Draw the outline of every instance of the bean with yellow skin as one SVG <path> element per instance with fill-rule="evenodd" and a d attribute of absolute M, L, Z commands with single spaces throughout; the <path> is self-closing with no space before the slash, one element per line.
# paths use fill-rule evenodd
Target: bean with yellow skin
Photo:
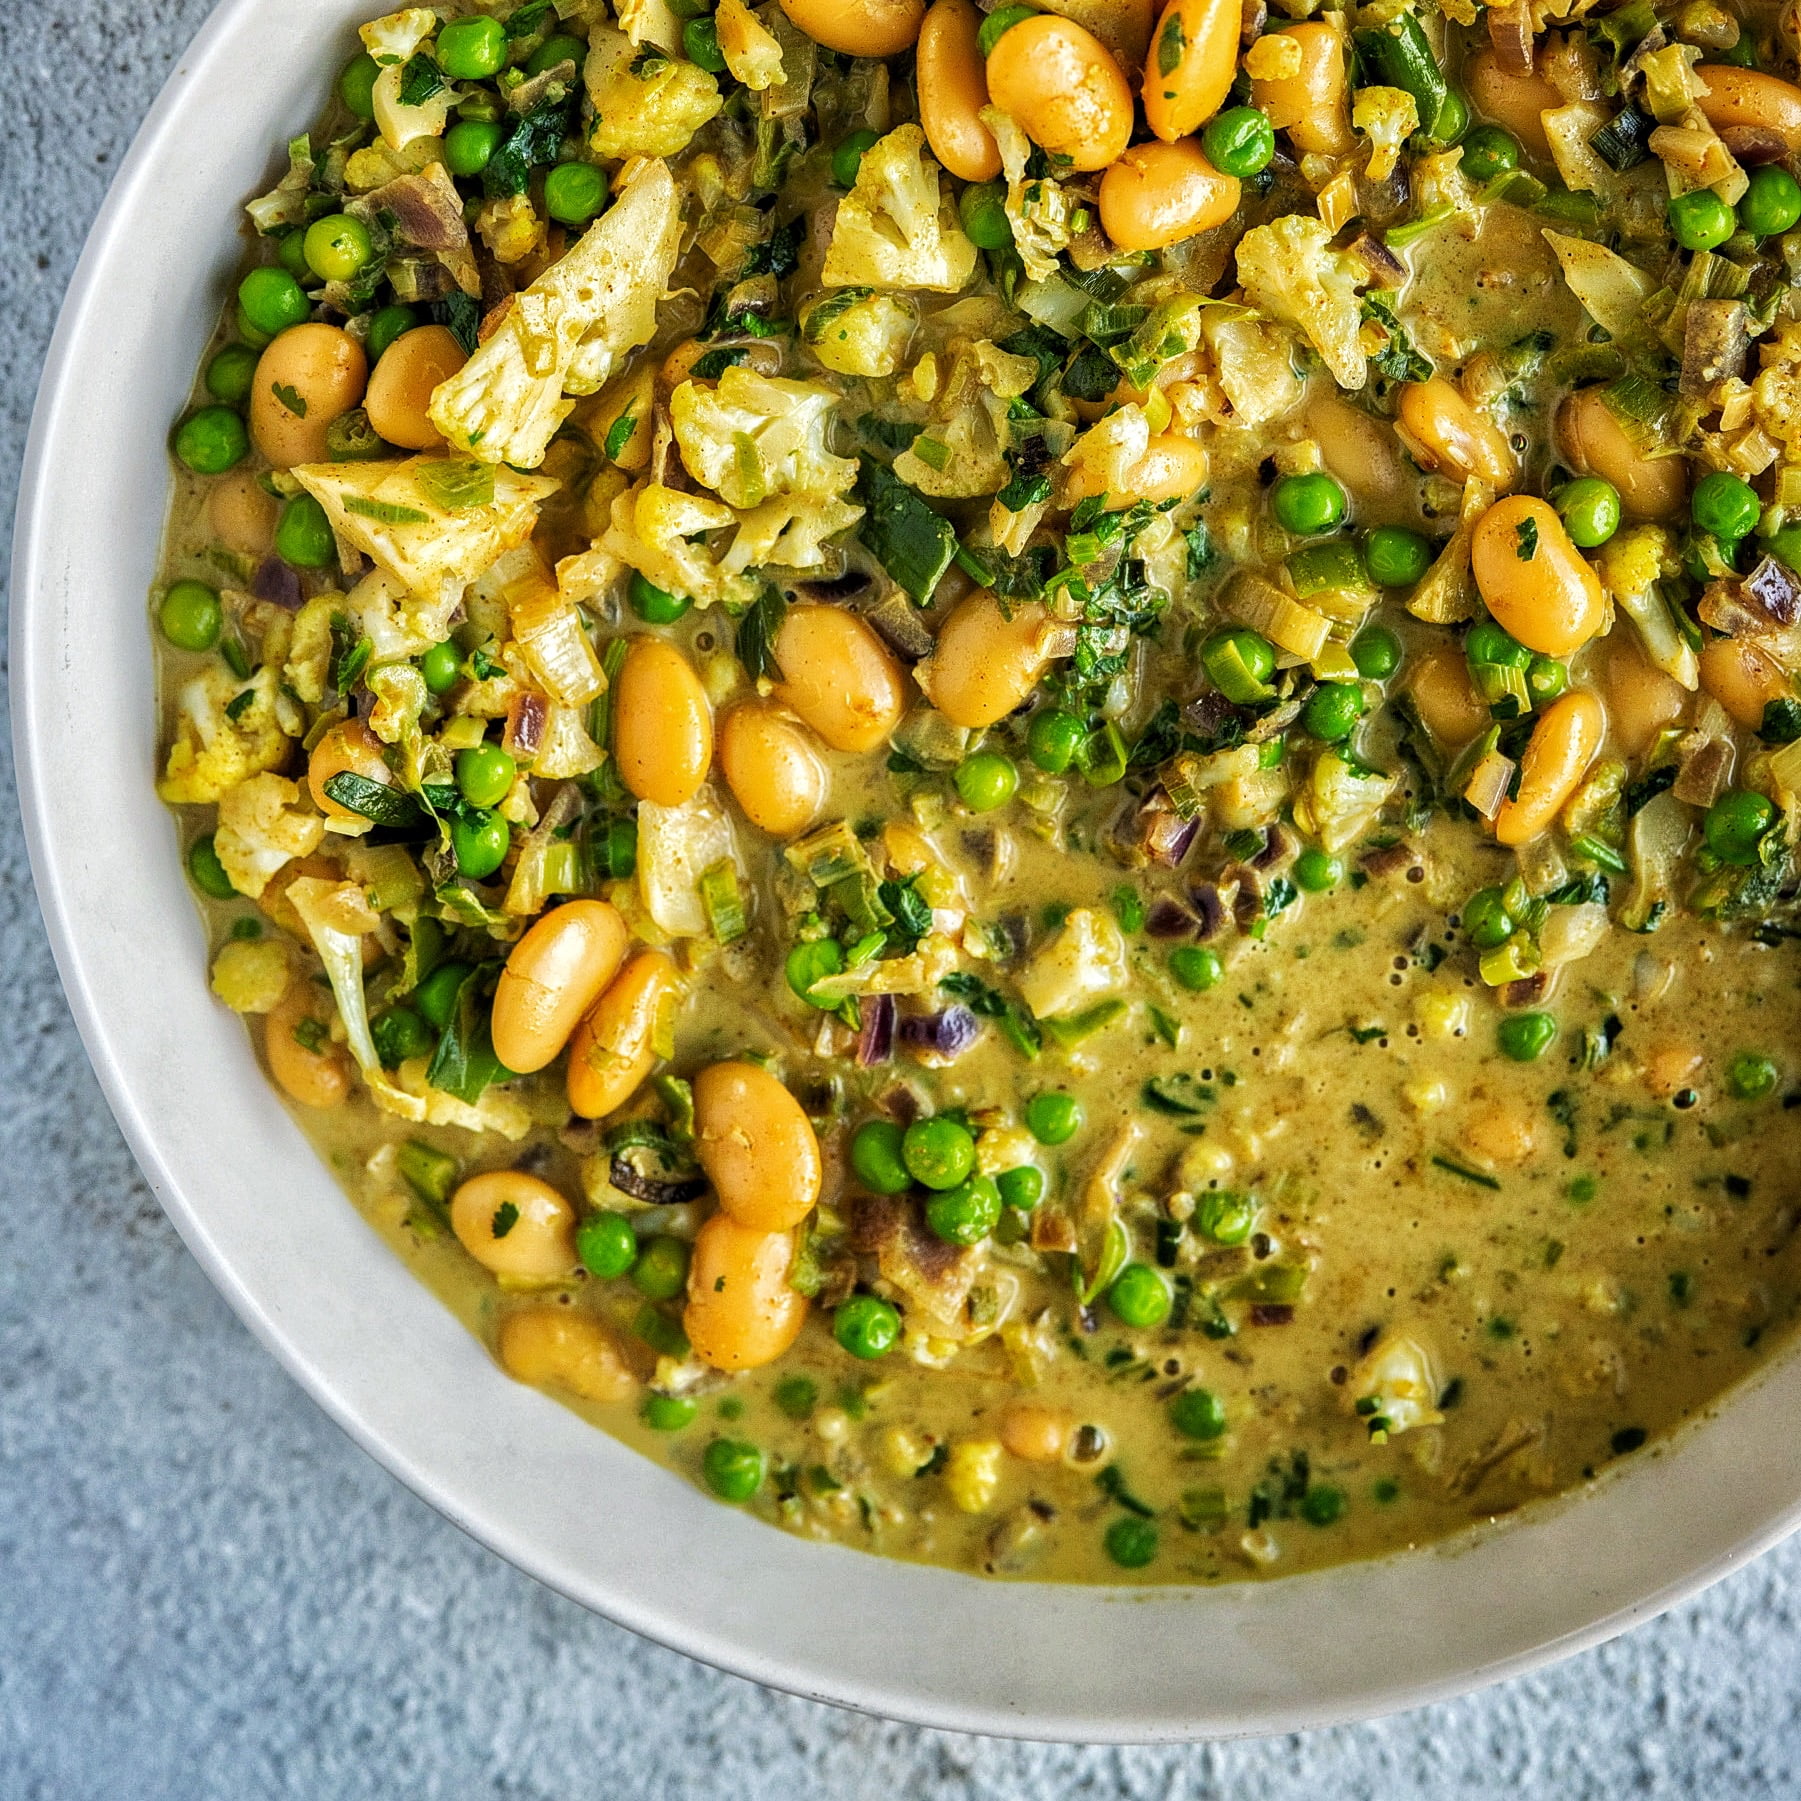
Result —
<path fill-rule="evenodd" d="M 363 721 L 351 717 L 330 728 L 315 744 L 308 764 L 308 786 L 314 801 L 327 818 L 367 825 L 366 817 L 330 798 L 325 785 L 336 775 L 347 772 L 382 785 L 391 785 L 394 776 L 384 757 L 382 743 Z"/>
<path fill-rule="evenodd" d="M 1030 139 L 1052 156 L 1069 159 L 1067 167 L 1079 173 L 1106 168 L 1127 148 L 1135 118 L 1131 91 L 1119 66 L 1098 39 L 1079 25 L 1051 14 L 1038 14 L 1012 27 L 999 39 L 987 60 L 986 79 L 993 104 L 1014 117 Z"/>
<path fill-rule="evenodd" d="M 490 1272 L 524 1282 L 554 1282 L 570 1274 L 577 1261 L 574 1243 L 575 1209 L 557 1189 L 541 1178 L 519 1170 L 496 1170 L 473 1176 L 461 1184 L 452 1197 L 449 1216 L 454 1233 L 469 1255 Z"/>
<path fill-rule="evenodd" d="M 1457 644 L 1443 643 L 1413 662 L 1406 687 L 1422 723 L 1440 744 L 1454 748 L 1469 742 L 1492 723 L 1492 716 L 1470 681 L 1466 656 Z"/>
<path fill-rule="evenodd" d="M 921 25 L 916 52 L 916 81 L 920 122 L 933 155 L 952 174 L 966 181 L 987 181 L 1001 174 L 1002 161 L 993 135 L 977 115 L 989 102 L 985 65 L 978 38 L 982 16 L 971 0 L 935 0 Z"/>
<path fill-rule="evenodd" d="M 1501 844 L 1517 847 L 1529 843 L 1543 833 L 1575 791 L 1599 749 L 1607 725 L 1603 708 L 1594 695 L 1578 690 L 1566 694 L 1547 709 L 1536 724 L 1521 760 L 1517 795 L 1503 804 L 1495 820 L 1495 836 Z"/>
<path fill-rule="evenodd" d="M 1652 1047 L 1645 1061 L 1643 1076 L 1646 1085 L 1658 1098 L 1667 1100 L 1693 1085 L 1702 1071 L 1704 1059 L 1693 1044 L 1679 1040 L 1667 1040 Z"/>
<path fill-rule="evenodd" d="M 1459 1139 L 1463 1148 L 1488 1167 L 1517 1167 L 1530 1160 L 1538 1148 L 1539 1128 L 1533 1110 L 1521 1101 L 1502 1098 L 1483 1098 L 1478 1095 L 1478 1103 L 1463 1121 Z"/>
<path fill-rule="evenodd" d="M 630 936 L 622 916 L 609 902 L 577 898 L 541 916 L 511 950 L 496 990 L 491 1015 L 491 1034 L 494 1051 L 507 1070 L 526 1075 L 546 1067 L 560 1053 L 579 1024 L 619 972 Z"/>
<path fill-rule="evenodd" d="M 253 380 L 249 409 L 249 429 L 256 447 L 271 464 L 280 469 L 327 460 L 326 434 L 331 424 L 361 401 L 367 380 L 367 360 L 363 349 L 343 331 L 329 324 L 310 322 L 294 326 L 278 335 L 261 354 Z"/>
<path fill-rule="evenodd" d="M 1067 1413 L 1045 1403 L 1029 1400 L 1016 1400 L 1006 1405 L 999 1422 L 999 1440 L 1011 1455 L 1027 1462 L 1052 1463 L 1062 1461 L 1068 1446 L 1073 1425 Z"/>
<path fill-rule="evenodd" d="M 1117 505 L 1142 500 L 1155 504 L 1191 497 L 1207 484 L 1209 469 L 1208 453 L 1199 443 L 1173 432 L 1151 436 L 1144 454 L 1127 470 Z M 1087 462 L 1072 467 L 1065 479 L 1063 505 L 1073 505 L 1079 500 L 1106 492 L 1103 473 Z"/>
<path fill-rule="evenodd" d="M 1688 693 L 1680 684 L 1649 661 L 1631 632 L 1614 631 L 1603 641 L 1599 672 L 1613 741 L 1628 758 L 1637 758 L 1650 750 L 1661 732 L 1677 723 L 1687 709 Z"/>
<path fill-rule="evenodd" d="M 252 472 L 239 468 L 215 480 L 206 497 L 207 522 L 222 544 L 238 554 L 260 560 L 272 550 L 278 511 L 276 500 L 263 487 Z"/>
<path fill-rule="evenodd" d="M 1208 230 L 1230 219 L 1240 205 L 1240 181 L 1216 170 L 1192 138 L 1170 143 L 1151 142 L 1134 146 L 1108 168 L 1100 181 L 1099 209 L 1105 234 L 1123 251 L 1157 250 Z"/>
<path fill-rule="evenodd" d="M 1049 615 L 1039 602 L 1014 602 L 1009 618 L 994 595 L 986 589 L 974 591 L 958 604 L 940 629 L 931 662 L 931 698 L 935 707 L 955 724 L 973 731 L 988 727 L 1015 710 L 1033 692 L 1049 660 L 1043 642 Z"/>
<path fill-rule="evenodd" d="M 1252 80 L 1253 100 L 1277 128 L 1285 129 L 1294 149 L 1304 154 L 1345 155 L 1358 143 L 1351 126 L 1345 70 L 1345 48 L 1342 35 L 1329 24 L 1309 21 L 1270 36 L 1287 36 L 1301 45 L 1302 68 L 1293 76 Z"/>
<path fill-rule="evenodd" d="M 1716 638 L 1703 647 L 1698 657 L 1700 686 L 1740 725 L 1753 730 L 1761 725 L 1766 705 L 1772 701 L 1793 698 L 1793 691 L 1784 673 L 1753 644 L 1744 639 Z"/>
<path fill-rule="evenodd" d="M 281 1000 L 264 1017 L 264 1049 L 272 1074 L 285 1093 L 300 1105 L 319 1110 L 335 1107 L 345 1099 L 351 1087 L 350 1061 L 344 1049 L 327 1038 L 332 1011 L 329 992 L 307 976 L 295 979 Z M 312 1049 L 294 1034 L 310 1020 L 318 1029 L 318 1049 Z"/>
<path fill-rule="evenodd" d="M 1690 477 L 1686 459 L 1680 455 L 1649 457 L 1642 455 L 1603 399 L 1600 387 L 1573 391 L 1558 410 L 1557 435 L 1566 458 L 1579 473 L 1607 480 L 1619 491 L 1623 516 L 1629 521 L 1646 522 L 1673 518 L 1686 507 Z"/>
<path fill-rule="evenodd" d="M 1762 127 L 1779 133 L 1791 154 L 1801 153 L 1801 87 L 1766 72 L 1728 65 L 1704 64 L 1694 71 L 1708 89 L 1695 103 L 1717 132 L 1732 127 Z"/>
<path fill-rule="evenodd" d="M 792 838 L 815 822 L 824 806 L 829 781 L 827 769 L 806 726 L 776 703 L 750 698 L 731 707 L 720 719 L 718 742 L 719 763 L 734 798 L 754 825 L 777 838 Z"/>
<path fill-rule="evenodd" d="M 695 1236 L 683 1325 L 695 1355 L 714 1368 L 728 1372 L 762 1367 L 778 1359 L 793 1345 L 805 1322 L 809 1302 L 788 1284 L 795 1253 L 793 1233 L 744 1227 L 722 1210 L 711 1217 Z"/>
<path fill-rule="evenodd" d="M 567 1075 L 567 1094 L 572 1111 L 584 1118 L 602 1118 L 625 1104 L 655 1067 L 658 1017 L 663 1010 L 673 1005 L 678 991 L 676 968 L 667 954 L 647 949 L 630 960 L 580 1022 L 570 1042 Z"/>
<path fill-rule="evenodd" d="M 1542 112 L 1565 105 L 1563 96 L 1547 78 L 1534 74 L 1516 74 L 1502 68 L 1492 50 L 1482 50 L 1465 62 L 1465 82 L 1470 103 L 1477 114 L 1506 128 L 1526 149 L 1541 158 L 1550 159 L 1550 144 L 1542 122 Z"/>
<path fill-rule="evenodd" d="M 1357 516 L 1379 518 L 1408 512 L 1413 482 L 1391 427 L 1343 400 L 1329 384 L 1309 398 L 1305 414 L 1306 430 L 1318 446 L 1326 467 L 1353 496 Z"/>
<path fill-rule="evenodd" d="M 780 0 L 784 12 L 795 26 L 822 46 L 858 58 L 877 58 L 898 55 L 913 45 L 920 33 L 927 0 Z"/>
<path fill-rule="evenodd" d="M 404 333 L 389 346 L 369 377 L 364 403 L 372 428 L 385 441 L 410 451 L 440 448 L 443 440 L 427 413 L 433 391 L 462 368 L 468 357 L 458 337 L 443 325 L 424 325 Z"/>
<path fill-rule="evenodd" d="M 1141 92 L 1146 121 L 1157 138 L 1171 144 L 1199 130 L 1222 107 L 1236 74 L 1244 11 L 1240 0 L 1169 0 L 1153 31 Z"/>
<path fill-rule="evenodd" d="M 632 640 L 612 693 L 613 747 L 621 780 L 636 798 L 673 808 L 691 800 L 706 778 L 712 760 L 713 732 L 711 710 L 703 684 L 683 652 L 665 640 L 643 636 Z"/>
<path fill-rule="evenodd" d="M 1518 476 L 1515 460 L 1504 435 L 1446 379 L 1435 376 L 1426 381 L 1405 383 L 1399 389 L 1397 411 L 1400 424 L 1422 449 L 1428 466 L 1455 482 L 1477 478 L 1500 493 L 1509 490 Z"/>
<path fill-rule="evenodd" d="M 765 1070 L 748 1062 L 728 1061 L 700 1070 L 693 1083 L 696 1154 L 718 1196 L 721 1208 L 741 1225 L 762 1231 L 786 1231 L 799 1223 L 818 1201 L 822 1178 L 819 1144 L 810 1121 L 784 1085 Z"/>
<path fill-rule="evenodd" d="M 513 1379 L 532 1387 L 557 1387 L 585 1401 L 608 1403 L 626 1400 L 639 1386 L 610 1330 L 593 1315 L 564 1307 L 540 1306 L 508 1313 L 498 1328 L 496 1347 L 502 1366 Z"/>
<path fill-rule="evenodd" d="M 1545 501 L 1529 496 L 1510 496 L 1493 504 L 1476 525 L 1472 543 L 1472 570 L 1486 606 L 1501 626 L 1526 647 L 1549 657 L 1567 658 L 1602 630 L 1607 606 L 1599 580 L 1574 545 L 1557 514 Z"/>
<path fill-rule="evenodd" d="M 903 669 L 874 630 L 859 616 L 827 603 L 804 603 L 790 607 L 773 646 L 781 677 L 775 689 L 776 697 L 802 719 L 832 750 L 864 754 L 885 743 L 899 722 L 906 702 Z"/>

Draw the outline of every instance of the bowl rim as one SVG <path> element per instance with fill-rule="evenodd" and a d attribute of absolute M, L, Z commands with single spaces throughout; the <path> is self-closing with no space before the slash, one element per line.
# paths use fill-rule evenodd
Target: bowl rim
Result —
<path fill-rule="evenodd" d="M 11 609 L 13 744 L 28 853 L 52 950 L 79 1032 L 111 1109 L 166 1214 L 227 1304 L 350 1439 L 458 1527 L 554 1590 L 643 1636 L 731 1673 L 806 1697 L 941 1729 L 1078 1742 L 1169 1742 L 1296 1731 L 1443 1700 L 1587 1648 L 1691 1596 L 1801 1525 L 1801 1471 L 1747 1467 L 1746 1453 L 1775 1442 L 1801 1388 L 1801 1362 L 1780 1354 L 1665 1443 L 1557 1502 L 1539 1503 L 1505 1526 L 1422 1551 L 1264 1584 L 1192 1589 L 1001 1584 L 790 1538 L 711 1502 L 564 1410 L 508 1382 L 429 1291 L 388 1254 L 323 1168 L 259 1167 L 307 1209 L 303 1226 L 342 1256 L 387 1255 L 368 1272 L 376 1295 L 475 1386 L 444 1404 L 423 1382 L 372 1380 L 362 1340 L 337 1341 L 324 1300 L 293 1303 L 300 1252 L 279 1224 L 269 1258 L 249 1249 L 241 1187 L 273 1141 L 303 1144 L 237 1039 L 239 1069 L 207 1062 L 225 1041 L 181 990 L 145 1001 L 142 973 L 100 927 L 121 873 L 57 826 L 92 779 L 136 770 L 122 828 L 170 865 L 137 868 L 126 916 L 168 927 L 170 896 L 187 901 L 167 822 L 129 730 L 151 717 L 141 686 L 150 648 L 140 594 L 80 531 L 111 463 L 124 530 L 160 540 L 162 521 L 133 514 L 119 452 L 107 455 L 78 415 L 115 338 L 144 349 L 147 312 L 173 283 L 130 280 L 137 265 L 159 266 L 148 222 L 169 212 L 160 191 L 192 95 L 241 87 L 240 111 L 268 90 L 317 95 L 325 36 L 372 12 L 367 0 L 329 0 L 284 22 L 282 0 L 223 0 L 178 61 L 115 174 L 63 300 L 28 432 L 16 518 Z M 604 1480 L 622 1515 L 673 1538 L 622 1567 L 598 1567 L 592 1545 L 565 1527 L 571 1498 L 541 1491 L 572 1473 Z M 1367 1639 L 1312 1668 L 1289 1636 L 1309 1617 L 1345 1622 L 1374 1613 Z M 105 644 L 99 680 L 71 649 L 94 624 L 74 607 L 76 593 L 101 596 L 88 610 L 143 640 Z M 210 181 L 242 199 L 276 133 L 227 149 Z M 942 1619 L 977 1595 L 1001 1639 L 967 1656 Z M 153 453 L 164 415 L 146 410 L 126 435 L 166 506 L 167 475 Z M 823 1626 L 817 1647 L 780 1612 L 798 1584 Z M 907 1628 L 887 1650 L 858 1643 L 876 1608 Z M 1574 1556 L 1576 1567 L 1535 1585 L 1534 1558 L 1545 1548 Z M 1134 1635 L 1176 1666 L 1170 1681 L 1131 1659 Z M 509 1454 L 485 1458 L 462 1442 L 473 1417 Z M 110 692 L 118 717 L 111 737 L 91 719 L 94 694 Z M 159 399 L 188 387 L 166 369 L 138 385 Z M 1231 1638 L 1239 1671 L 1189 1641 Z M 175 361 L 192 370 L 195 332 L 176 332 Z M 152 1005 L 198 1042 L 159 1037 Z M 178 1082 L 198 1073 L 210 1094 L 184 1101 Z M 193 918 L 173 930 L 190 952 L 201 942 Z M 177 965 L 176 983 L 203 990 L 190 959 Z M 249 1133 L 208 1141 L 204 1127 L 223 1122 Z M 277 74 L 283 37 L 303 66 Z M 476 1355 L 461 1355 L 438 1327 L 445 1321 Z M 1675 1514 L 1676 1546 L 1650 1549 Z M 216 256 L 209 281 L 237 260 Z"/>

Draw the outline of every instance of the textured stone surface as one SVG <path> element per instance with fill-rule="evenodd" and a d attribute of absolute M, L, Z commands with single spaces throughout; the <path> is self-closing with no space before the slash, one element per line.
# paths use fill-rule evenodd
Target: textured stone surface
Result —
<path fill-rule="evenodd" d="M 1531 1679 L 1402 1718 L 1282 1741 L 1173 1751 L 1087 1751 L 955 1738 L 840 1714 L 723 1677 L 639 1641 L 544 1591 L 460 1535 L 347 1443 L 252 1341 L 197 1271 L 140 1181 L 92 1079 L 54 977 L 25 867 L 8 767 L 0 800 L 0 955 L 10 1007 L 0 1045 L 0 1141 L 10 1163 L 0 1280 L 0 1797 L 12 1801 L 505 1796 L 703 1801 L 722 1796 L 942 1797 L 949 1801 L 1071 1801 L 1475 1796 L 1763 1796 L 1801 1791 L 1801 1541 L 1637 1634 Z M 206 0 L 85 0 L 66 6 L 6 5 L 10 92 L 0 137 L 0 531 L 10 528 L 14 480 L 39 364 L 81 237 L 138 121 Z"/>

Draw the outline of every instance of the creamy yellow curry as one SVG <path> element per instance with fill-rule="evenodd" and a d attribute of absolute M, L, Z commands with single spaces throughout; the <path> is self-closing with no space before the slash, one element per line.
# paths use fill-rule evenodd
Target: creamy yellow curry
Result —
<path fill-rule="evenodd" d="M 158 626 L 165 728 L 160 777 L 214 941 L 211 979 L 357 1205 L 516 1377 L 771 1523 L 860 1548 L 1014 1578 L 1172 1582 L 1277 1575 L 1438 1539 L 1588 1481 L 1698 1412 L 1787 1340 L 1797 1307 L 1801 988 L 1793 842 L 1801 769 L 1801 109 L 1793 38 L 1772 9 L 1704 0 L 1380 0 L 1346 10 L 1260 0 L 930 0 L 455 0 L 377 18 L 276 185 L 248 206 L 256 242 L 182 420 Z"/>

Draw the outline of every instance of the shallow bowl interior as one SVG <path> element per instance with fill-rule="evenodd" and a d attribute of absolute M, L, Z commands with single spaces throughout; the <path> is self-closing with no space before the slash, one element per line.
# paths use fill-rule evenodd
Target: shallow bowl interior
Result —
<path fill-rule="evenodd" d="M 468 1531 L 548 1584 L 634 1629 L 714 1664 L 796 1692 L 937 1726 L 1088 1741 L 1271 1733 L 1438 1699 L 1593 1642 L 1681 1598 L 1785 1534 L 1801 1514 L 1801 1466 L 1782 1447 L 1801 1408 L 1801 1361 L 1788 1358 L 1698 1426 L 1575 1501 L 1533 1512 L 1472 1543 L 1308 1577 L 1220 1590 L 1110 1590 L 1001 1585 L 800 1542 L 716 1503 L 509 1379 L 361 1222 L 264 1084 L 237 1021 L 208 998 L 200 930 L 152 784 L 155 736 L 145 607 L 168 490 L 164 445 L 237 259 L 236 207 L 271 174 L 270 149 L 312 119 L 372 0 L 227 0 L 181 62 L 124 165 L 80 264 L 49 359 L 28 453 L 14 572 L 13 675 L 21 787 L 39 893 L 76 1018 L 115 1112 L 162 1204 L 231 1304 L 314 1397 L 372 1454 Z M 208 156 L 195 157 L 191 119 L 205 118 Z"/>

